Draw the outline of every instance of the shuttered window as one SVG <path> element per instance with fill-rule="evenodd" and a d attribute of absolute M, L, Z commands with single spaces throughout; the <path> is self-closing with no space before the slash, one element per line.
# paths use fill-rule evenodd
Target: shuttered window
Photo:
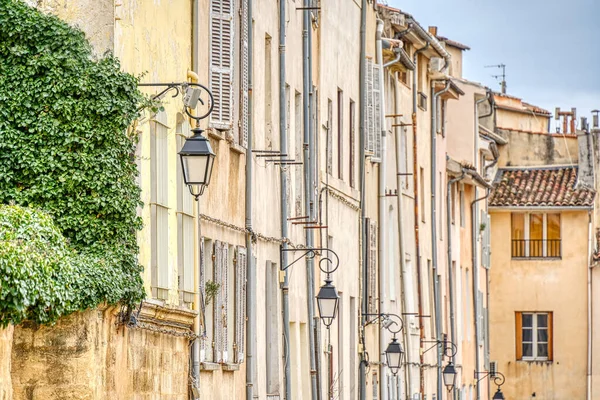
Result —
<path fill-rule="evenodd" d="M 178 228 L 177 232 L 178 238 L 178 284 L 180 295 L 180 304 L 188 306 L 193 302 L 194 294 L 196 291 L 194 287 L 194 200 L 183 180 L 183 175 L 181 169 L 181 163 L 177 162 L 177 220 Z M 188 122 L 186 121 L 177 125 L 176 136 L 176 142 L 178 152 L 182 147 L 186 137 L 190 137 L 190 127 Z"/>
<path fill-rule="evenodd" d="M 167 117 L 165 112 L 160 112 L 154 116 L 151 122 L 151 198 L 150 206 L 151 210 L 151 275 L 152 297 L 164 300 L 168 299 L 168 295 L 170 284 L 168 252 L 169 235 L 168 224 L 168 134 Z"/>
<path fill-rule="evenodd" d="M 328 106 L 327 110 L 328 114 L 326 140 L 327 149 L 326 154 L 327 159 L 326 166 L 326 172 L 331 175 L 333 174 L 333 138 L 332 140 L 333 134 L 332 130 L 333 128 L 333 119 L 332 100 L 328 98 Z"/>
<path fill-rule="evenodd" d="M 553 360 L 553 312 L 536 313 L 528 312 L 516 312 L 516 359 L 526 361 L 538 361 Z"/>
<path fill-rule="evenodd" d="M 249 116 L 248 114 L 249 108 L 249 57 L 248 38 L 249 34 L 248 15 L 248 0 L 241 0 L 240 25 L 240 111 L 240 133 L 239 142 L 243 147 L 248 148 L 248 142 Z"/>
<path fill-rule="evenodd" d="M 366 237 L 368 241 L 368 248 L 366 264 L 368 269 L 367 273 L 368 277 L 368 286 L 367 290 L 368 302 L 368 313 L 377 313 L 377 223 L 369 218 L 365 218 Z"/>
<path fill-rule="evenodd" d="M 232 124 L 233 117 L 232 113 L 233 107 L 233 69 L 234 29 L 234 0 L 210 0 L 210 24 L 209 28 L 210 42 L 209 57 L 210 71 L 209 86 L 214 98 L 214 109 L 210 116 L 210 120 L 211 126 L 220 129 L 230 129 Z"/>
<path fill-rule="evenodd" d="M 207 291 L 208 283 L 212 283 L 214 270 L 213 263 L 214 249 L 213 242 L 206 238 L 202 238 L 200 244 L 200 278 L 201 316 L 201 349 L 200 360 L 209 362 L 213 360 L 213 325 L 214 305 L 215 299 L 209 296 Z"/>
<path fill-rule="evenodd" d="M 229 247 L 224 243 L 219 241 L 215 241 L 214 249 L 215 253 L 214 262 L 214 280 L 220 286 L 215 297 L 214 320 L 214 341 L 215 345 L 214 352 L 214 361 L 222 363 L 228 362 L 228 326 L 227 322 L 228 312 L 228 302 L 229 298 L 228 293 L 228 277 Z"/>
<path fill-rule="evenodd" d="M 235 272 L 235 322 L 234 345 L 235 363 L 241 363 L 244 361 L 245 347 L 245 332 L 246 310 L 246 291 L 247 269 L 247 253 L 245 248 L 237 246 Z"/>
<path fill-rule="evenodd" d="M 382 125 L 381 116 L 382 98 L 381 94 L 382 88 L 382 82 L 380 82 L 380 65 L 373 63 L 372 59 L 368 58 L 366 62 L 367 105 L 366 120 L 366 152 L 372 156 L 371 160 L 374 162 L 379 162 L 381 158 L 382 134 L 381 136 Z"/>

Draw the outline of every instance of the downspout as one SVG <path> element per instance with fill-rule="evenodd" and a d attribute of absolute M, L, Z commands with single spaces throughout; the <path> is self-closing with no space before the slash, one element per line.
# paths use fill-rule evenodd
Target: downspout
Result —
<path fill-rule="evenodd" d="M 401 273 L 400 277 L 402 290 L 401 297 L 401 302 L 402 310 L 407 310 L 406 305 L 406 294 L 408 290 L 408 284 L 405 277 L 407 277 L 404 235 L 403 226 L 404 226 L 403 203 L 403 184 L 402 180 L 404 176 L 401 163 L 401 131 L 406 128 L 395 127 L 396 133 L 396 159 L 397 211 L 398 244 Z M 402 331 L 406 355 L 405 380 L 405 392 L 408 398 L 412 396 L 413 390 L 409 366 L 411 365 L 412 359 L 411 354 L 413 349 L 410 345 L 408 327 Z M 400 84 L 396 73 L 395 86 L 395 115 L 401 114 L 400 97 Z"/>
<path fill-rule="evenodd" d="M 490 191 L 486 188 L 486 195 L 474 200 L 471 204 L 471 212 L 472 234 L 471 242 L 472 248 L 472 267 L 473 271 L 472 275 L 473 281 L 473 311 L 475 324 L 474 335 L 475 361 L 475 370 L 480 371 L 479 337 L 479 333 L 481 329 L 480 322 L 478 316 L 480 311 L 478 305 L 479 279 L 479 271 L 477 245 L 478 228 L 479 224 L 477 203 L 488 198 Z M 480 400 L 480 384 L 478 380 L 476 386 L 476 398 Z"/>
<path fill-rule="evenodd" d="M 431 142 L 430 144 L 431 170 L 431 232 L 432 264 L 434 288 L 434 300 L 435 314 L 436 338 L 438 341 L 442 341 L 442 330 L 440 294 L 440 290 L 438 277 L 437 252 L 437 242 L 436 187 L 437 163 L 437 100 L 439 96 L 447 92 L 450 88 L 450 80 L 446 80 L 445 88 L 436 92 L 432 81 L 431 90 Z M 442 399 L 443 394 L 442 387 L 442 373 L 443 349 L 438 345 L 437 352 L 437 399 Z"/>
<path fill-rule="evenodd" d="M 593 242 L 592 215 L 590 210 L 588 213 L 589 220 L 588 225 L 588 260 L 587 283 L 587 351 L 587 371 L 586 394 L 586 400 L 592 400 L 592 303 L 592 255 L 594 246 Z"/>
<path fill-rule="evenodd" d="M 248 63 L 248 143 L 246 151 L 245 192 L 245 219 L 247 258 L 247 280 L 246 309 L 247 320 L 246 325 L 246 400 L 253 400 L 254 396 L 253 385 L 254 387 L 254 375 L 256 367 L 255 352 L 256 336 L 256 267 L 252 251 L 254 235 L 252 223 L 252 217 L 253 161 L 252 163 L 253 123 L 252 115 L 253 109 L 253 0 L 248 0 Z"/>
<path fill-rule="evenodd" d="M 418 59 L 418 55 L 429 48 L 430 43 L 428 41 L 425 46 L 415 51 L 413 57 L 413 62 L 415 66 L 413 73 L 413 106 L 412 119 L 413 141 L 413 178 L 414 212 L 414 227 L 416 255 L 417 285 L 418 309 L 420 337 L 420 361 L 419 365 L 420 385 L 420 390 L 421 398 L 423 398 L 425 390 L 424 373 L 424 354 L 423 343 L 425 339 L 425 330 L 423 318 L 423 306 L 421 282 L 422 282 L 421 269 L 419 234 L 419 204 L 418 181 L 418 164 L 417 160 L 418 156 L 417 139 L 417 95 Z"/>
<path fill-rule="evenodd" d="M 196 389 L 200 392 L 200 341 L 201 331 L 200 320 L 201 316 L 200 312 L 201 308 L 200 303 L 200 291 L 196 290 L 194 297 L 194 302 L 196 309 L 199 313 L 195 319 L 194 324 L 194 331 L 196 338 L 193 343 L 191 356 L 192 362 L 192 389 Z M 198 80 L 198 75 L 193 72 L 198 70 L 200 64 L 199 55 L 199 0 L 194 0 L 192 14 L 192 71 L 188 71 L 188 78 L 190 78 Z M 200 204 L 198 198 L 198 214 L 197 216 L 198 220 L 196 237 L 198 245 L 196 252 L 197 268 L 194 275 L 194 287 L 199 289 L 200 285 L 200 255 L 201 232 L 200 225 Z"/>
<path fill-rule="evenodd" d="M 366 400 L 366 368 L 368 361 L 366 354 L 366 345 L 364 335 L 364 326 L 366 322 L 366 315 L 368 312 L 368 302 L 366 294 L 366 290 L 368 279 L 366 262 L 367 250 L 365 223 L 366 214 L 365 199 L 365 138 L 366 132 L 365 128 L 366 106 L 366 30 L 367 8 L 367 0 L 361 0 L 360 48 L 359 73 L 360 85 L 359 92 L 360 98 L 359 121 L 359 168 L 360 190 L 360 203 L 361 213 L 359 225 L 360 229 L 360 240 L 359 247 L 361 252 L 359 258 L 361 260 L 362 274 L 362 294 L 360 336 L 360 344 L 359 349 L 360 353 L 359 374 L 359 400 Z"/>
<path fill-rule="evenodd" d="M 455 296 L 454 277 L 455 271 L 453 270 L 452 257 L 452 223 L 451 218 L 453 205 L 451 201 L 452 195 L 452 189 L 453 185 L 461 180 L 466 176 L 463 168 L 461 175 L 447 182 L 447 200 L 446 205 L 447 211 L 446 215 L 447 233 L 447 251 L 449 295 L 450 311 L 449 309 L 450 318 L 451 342 L 458 346 L 457 337 L 455 311 Z M 457 389 L 455 385 L 453 389 L 453 399 L 457 399 Z M 452 355 L 452 362 L 456 365 L 455 355 Z"/>
<path fill-rule="evenodd" d="M 286 7 L 286 1 L 279 1 L 279 74 L 280 94 L 279 92 L 280 134 L 280 154 L 287 154 L 288 145 L 287 140 L 287 123 L 286 94 L 286 59 L 285 55 L 286 45 L 286 27 L 285 23 Z M 283 329 L 284 369 L 285 400 L 291 400 L 291 376 L 290 353 L 290 327 L 289 304 L 289 279 L 287 268 L 284 273 L 282 287 Z M 281 165 L 280 172 L 280 183 L 281 189 L 280 193 L 281 225 L 281 236 L 284 241 L 282 244 L 282 249 L 286 249 L 288 243 L 284 240 L 288 238 L 288 212 L 286 199 L 288 182 L 286 174 L 286 168 Z M 281 262 L 280 266 L 284 267 L 288 265 L 288 257 L 287 252 L 281 251 Z"/>
<path fill-rule="evenodd" d="M 379 299 L 380 305 L 379 310 L 386 310 L 386 267 L 387 269 L 386 236 L 387 232 L 386 225 L 387 220 L 385 215 L 386 195 L 386 143 L 387 137 L 385 115 L 385 93 L 384 70 L 382 50 L 382 37 L 384 25 L 382 20 L 377 19 L 376 34 L 376 61 L 380 66 L 379 71 L 379 75 L 381 99 L 380 114 L 378 117 L 381 121 L 381 157 L 379 166 L 378 185 L 378 210 L 379 230 L 378 234 L 379 240 L 378 256 L 379 260 Z M 385 383 L 380 386 L 380 400 L 387 400 L 388 391 L 387 386 L 386 366 L 385 362 L 381 362 L 379 367 L 380 371 L 379 377 Z M 384 354 L 386 349 L 385 330 L 383 326 L 379 323 L 379 352 L 380 356 Z"/>
<path fill-rule="evenodd" d="M 311 85 L 309 73 L 310 65 L 309 30 L 311 29 L 310 22 L 310 0 L 304 0 L 304 4 L 303 29 L 302 35 L 303 43 L 303 114 L 304 150 L 304 167 L 305 185 L 304 189 L 305 199 L 305 211 L 310 218 L 311 212 L 311 195 L 312 187 L 311 166 L 311 159 L 309 151 L 310 141 L 310 97 Z M 315 341 L 314 285 L 314 268 L 312 258 L 307 258 L 306 263 L 307 307 L 309 328 L 308 333 L 311 385 L 311 396 L 312 400 L 317 400 L 318 396 L 317 384 L 316 353 Z M 311 234 L 308 228 L 305 234 L 305 239 L 307 247 L 311 247 Z"/>

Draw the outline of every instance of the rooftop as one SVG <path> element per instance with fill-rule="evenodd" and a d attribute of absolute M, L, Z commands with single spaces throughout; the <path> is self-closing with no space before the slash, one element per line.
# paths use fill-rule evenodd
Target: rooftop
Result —
<path fill-rule="evenodd" d="M 577 187 L 578 166 L 555 166 L 550 167 L 507 168 L 499 169 L 493 184 L 494 188 L 490 196 L 489 206 L 494 207 L 592 207 L 596 191 L 583 187 Z"/>

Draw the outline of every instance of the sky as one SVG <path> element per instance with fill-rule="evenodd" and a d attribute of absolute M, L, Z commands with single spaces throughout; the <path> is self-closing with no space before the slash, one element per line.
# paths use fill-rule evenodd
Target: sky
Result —
<path fill-rule="evenodd" d="M 438 27 L 438 34 L 469 46 L 471 50 L 463 52 L 463 78 L 478 82 L 500 92 L 499 81 L 491 76 L 502 74 L 498 68 L 485 68 L 486 65 L 506 64 L 507 94 L 519 97 L 525 101 L 554 112 L 555 106 L 565 110 L 576 107 L 578 120 L 584 115 L 591 124 L 591 110 L 600 108 L 600 0 L 387 0 L 389 5 L 410 14 L 425 28 L 432 25 Z"/>

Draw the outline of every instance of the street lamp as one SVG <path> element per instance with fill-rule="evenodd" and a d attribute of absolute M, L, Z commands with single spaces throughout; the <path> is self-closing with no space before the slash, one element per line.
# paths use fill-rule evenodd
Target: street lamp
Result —
<path fill-rule="evenodd" d="M 196 199 L 203 194 L 205 187 L 209 185 L 214 163 L 215 155 L 207 138 L 202 135 L 202 130 L 198 126 L 192 130 L 194 136 L 187 138 L 179 154 L 181 161 L 183 173 L 183 178 L 185 183 L 189 188 L 191 193 Z"/>
<path fill-rule="evenodd" d="M 505 400 L 505 398 L 500 388 L 501 387 L 498 387 L 496 393 L 494 395 L 492 400 Z"/>
<path fill-rule="evenodd" d="M 397 374 L 399 369 L 400 369 L 404 352 L 400 344 L 397 340 L 395 335 L 385 351 L 385 353 L 387 364 L 391 371 L 394 376 Z"/>
<path fill-rule="evenodd" d="M 485 371 L 481 372 L 477 371 L 474 372 L 474 376 L 477 381 L 478 382 L 485 378 L 485 377 L 490 376 L 493 380 L 494 384 L 497 386 L 497 390 L 493 396 L 491 400 L 505 400 L 504 395 L 501 390 L 501 386 L 505 383 L 505 377 L 502 373 L 498 372 L 494 369 L 490 371 Z M 479 375 L 483 375 L 484 377 L 478 378 Z"/>
<path fill-rule="evenodd" d="M 455 385 L 456 378 L 457 376 L 457 372 L 452 362 L 453 361 L 450 361 L 443 370 L 442 375 L 443 373 L 443 381 L 448 391 L 451 391 Z"/>
<path fill-rule="evenodd" d="M 325 326 L 329 328 L 337 314 L 339 298 L 337 290 L 330 279 L 328 274 L 325 284 L 321 287 L 317 296 L 317 301 L 320 317 Z"/>

